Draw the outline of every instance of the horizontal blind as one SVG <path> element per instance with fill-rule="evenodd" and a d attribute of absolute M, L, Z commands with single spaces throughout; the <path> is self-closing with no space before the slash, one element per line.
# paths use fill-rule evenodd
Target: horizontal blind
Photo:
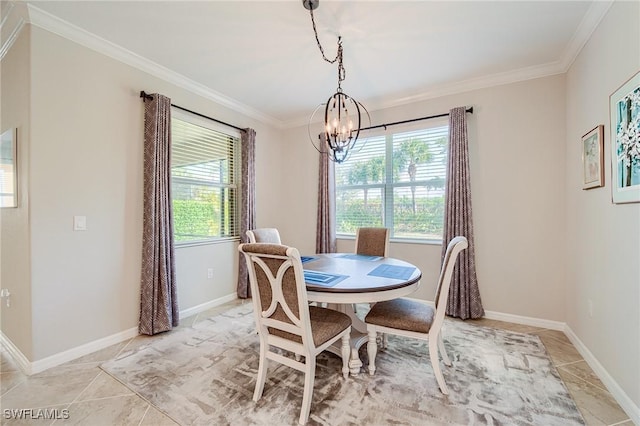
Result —
<path fill-rule="evenodd" d="M 172 190 L 174 213 L 174 232 L 176 242 L 196 241 L 217 238 L 238 237 L 237 200 L 237 175 L 239 138 L 198 124 L 172 117 L 172 156 L 171 160 Z"/>
<path fill-rule="evenodd" d="M 336 165 L 336 233 L 343 235 L 354 235 L 359 226 L 383 226 L 391 228 L 391 237 L 404 239 L 441 240 L 442 236 L 447 153 L 448 125 L 438 125 L 422 129 L 378 136 L 364 139 L 358 151 L 352 153 L 346 161 Z"/>

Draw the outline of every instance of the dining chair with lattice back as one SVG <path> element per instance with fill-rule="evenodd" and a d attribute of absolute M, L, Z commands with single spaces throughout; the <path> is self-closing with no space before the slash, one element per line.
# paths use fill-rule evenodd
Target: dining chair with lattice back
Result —
<path fill-rule="evenodd" d="M 265 384 L 268 360 L 272 360 L 305 373 L 304 388 L 299 423 L 305 425 L 309 416 L 316 370 L 316 356 L 341 338 L 342 375 L 347 379 L 349 372 L 349 367 L 351 320 L 348 315 L 334 310 L 309 305 L 300 254 L 296 248 L 276 244 L 256 243 L 240 244 L 239 251 L 244 254 L 249 273 L 249 279 L 253 296 L 254 312 L 260 343 L 258 375 L 253 397 L 256 402 L 261 398 Z M 283 349 L 304 357 L 304 362 L 286 356 L 278 349 Z"/>
<path fill-rule="evenodd" d="M 357 229 L 356 234 L 356 245 L 355 250 L 356 254 L 372 256 L 380 256 L 385 257 L 388 255 L 389 237 L 389 228 L 371 227 L 362 227 Z"/>
<path fill-rule="evenodd" d="M 448 389 L 439 365 L 438 352 L 447 366 L 451 366 L 451 362 L 446 352 L 441 331 L 447 305 L 452 276 L 456 260 L 460 252 L 468 247 L 468 240 L 462 236 L 457 236 L 451 240 L 447 247 L 443 261 L 435 296 L 435 308 L 425 303 L 403 298 L 380 302 L 374 305 L 365 318 L 369 338 L 367 348 L 369 360 L 369 372 L 372 376 L 376 371 L 375 362 L 377 351 L 377 333 L 382 333 L 396 335 L 428 341 L 429 356 L 439 388 L 444 395 L 448 394 Z"/>
<path fill-rule="evenodd" d="M 281 241 L 278 229 L 274 228 L 256 228 L 256 229 L 245 231 L 250 243 L 261 243 L 282 244 Z"/>

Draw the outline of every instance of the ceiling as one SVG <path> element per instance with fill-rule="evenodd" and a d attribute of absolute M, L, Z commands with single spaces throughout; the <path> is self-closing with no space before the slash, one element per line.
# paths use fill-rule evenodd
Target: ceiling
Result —
<path fill-rule="evenodd" d="M 299 0 L 277 1 L 237 1 L 28 1 L 30 22 L 100 50 L 100 45 L 112 55 L 160 75 L 244 113 L 280 127 L 304 124 L 316 106 L 327 99 L 337 88 L 337 67 L 325 62 L 316 44 L 309 13 Z M 442 95 L 565 72 L 611 4 L 603 1 L 322 1 L 314 13 L 320 40 L 329 59 L 336 56 L 338 34 L 343 39 L 346 80 L 341 84 L 344 91 L 365 105 L 369 111 Z M 152 93 L 155 87 L 140 87 Z"/>

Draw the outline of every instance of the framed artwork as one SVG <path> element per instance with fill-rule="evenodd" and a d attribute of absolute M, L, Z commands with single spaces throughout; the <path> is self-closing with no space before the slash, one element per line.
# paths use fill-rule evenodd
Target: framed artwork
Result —
<path fill-rule="evenodd" d="M 17 207 L 17 166 L 16 155 L 17 151 L 16 144 L 17 133 L 15 127 L 6 131 L 0 135 L 0 207 Z"/>
<path fill-rule="evenodd" d="M 583 190 L 604 186 L 604 171 L 603 167 L 604 159 L 604 125 L 599 125 L 582 137 L 583 182 Z"/>
<path fill-rule="evenodd" d="M 614 203 L 623 203 L 640 202 L 640 73 L 639 71 L 610 96 L 611 146 L 612 176 L 612 199 Z"/>

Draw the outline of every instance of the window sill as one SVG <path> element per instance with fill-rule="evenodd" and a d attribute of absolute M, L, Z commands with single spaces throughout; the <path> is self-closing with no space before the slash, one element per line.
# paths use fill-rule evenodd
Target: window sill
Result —
<path fill-rule="evenodd" d="M 240 242 L 239 237 L 231 237 L 229 238 L 223 238 L 212 240 L 204 240 L 184 242 L 178 242 L 174 244 L 175 249 L 185 248 L 199 246 L 210 245 L 223 244 L 233 242 Z"/>
<path fill-rule="evenodd" d="M 408 244 L 429 245 L 435 245 L 442 246 L 442 240 L 413 239 L 394 238 L 390 238 L 389 242 L 392 243 Z M 354 241 L 356 237 L 352 236 L 337 236 L 336 238 L 337 240 Z"/>

